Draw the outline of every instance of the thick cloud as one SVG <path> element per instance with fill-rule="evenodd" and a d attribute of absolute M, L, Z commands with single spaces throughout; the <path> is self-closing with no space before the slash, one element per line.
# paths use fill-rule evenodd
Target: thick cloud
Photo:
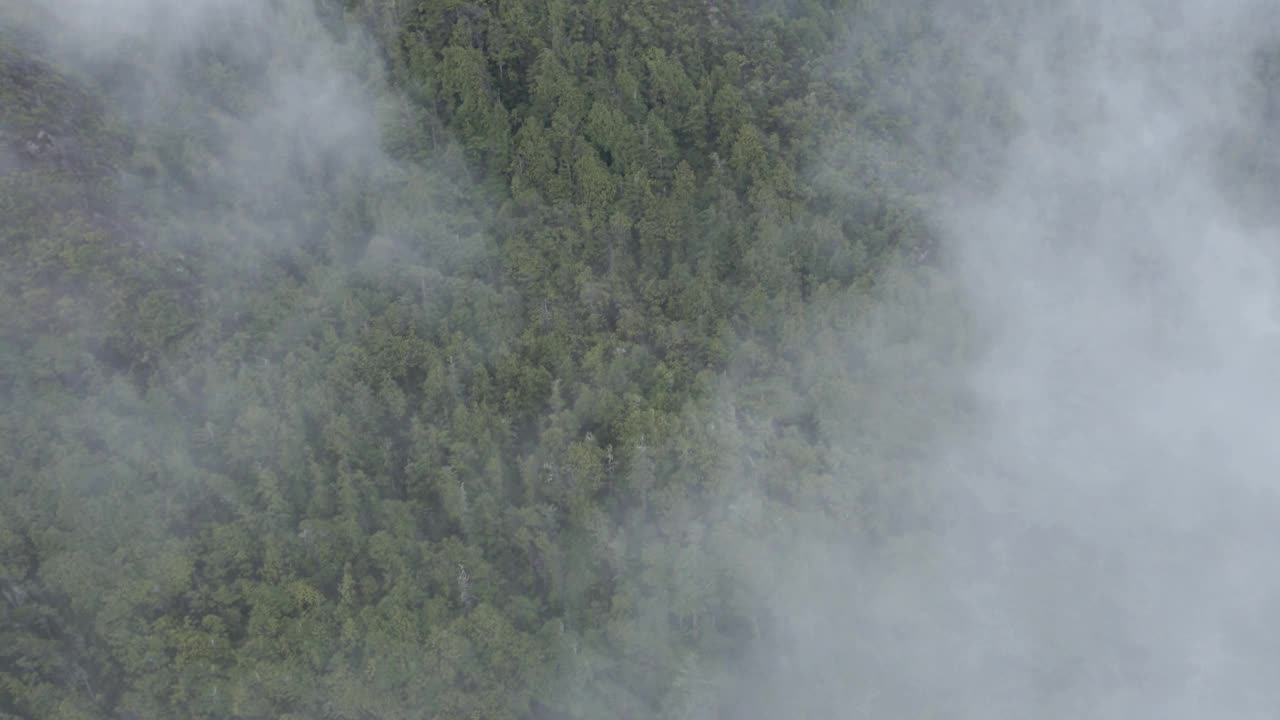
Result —
<path fill-rule="evenodd" d="M 945 178 L 932 218 L 975 326 L 976 362 L 940 371 L 972 399 L 971 412 L 958 416 L 939 406 L 948 424 L 929 453 L 928 484 L 935 496 L 922 544 L 897 554 L 814 542 L 784 549 L 795 561 L 783 578 L 770 576 L 772 609 L 792 622 L 790 647 L 762 710 L 839 717 L 1266 717 L 1280 702 L 1270 678 L 1280 666 L 1266 623 L 1280 587 L 1270 571 L 1278 544 L 1280 447 L 1271 436 L 1280 414 L 1275 228 L 1246 213 L 1238 198 L 1259 191 L 1255 180 L 1231 167 L 1225 148 L 1264 129 L 1256 70 L 1258 53 L 1274 40 L 1259 2 L 1104 3 L 1084 0 L 1020 10 L 1015 3 L 962 3 L 927 12 L 954 61 L 939 77 L 899 78 L 880 92 L 912 115 L 920 148 L 947 142 Z M 944 98 L 958 87 L 983 87 L 1009 102 L 1015 122 L 997 129 L 986 120 L 948 111 Z M 884 12 L 919 15 L 922 5 Z M 987 152 L 958 152 L 966 141 Z"/>

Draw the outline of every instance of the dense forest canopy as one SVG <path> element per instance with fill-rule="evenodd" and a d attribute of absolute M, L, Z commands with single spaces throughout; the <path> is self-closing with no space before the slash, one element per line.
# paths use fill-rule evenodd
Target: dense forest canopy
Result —
<path fill-rule="evenodd" d="M 1263 636 L 1280 584 L 1262 577 L 1275 541 L 1274 358 L 1274 193 L 1280 186 L 1280 37 L 1262 2 L 1050 3 L 841 0 L 8 0 L 0 3 L 0 718 L 554 718 L 993 717 L 1170 717 L 1211 707 L 1228 717 L 1257 717 L 1280 699 L 1265 679 L 1280 663 Z"/>

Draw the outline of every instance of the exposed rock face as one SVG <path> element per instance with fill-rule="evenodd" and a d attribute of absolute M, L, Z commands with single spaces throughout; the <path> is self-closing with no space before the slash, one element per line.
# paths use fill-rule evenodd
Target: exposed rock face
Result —
<path fill-rule="evenodd" d="M 0 175 L 23 168 L 22 163 L 25 159 L 27 167 L 33 163 L 49 163 L 64 171 L 73 172 L 91 170 L 95 164 L 92 158 L 85 154 L 81 143 L 75 136 L 57 136 L 40 128 L 34 136 L 16 139 L 0 134 Z"/>
<path fill-rule="evenodd" d="M 29 157 L 36 158 L 47 156 L 56 156 L 57 152 L 57 143 L 53 137 L 42 129 L 37 132 L 35 137 L 26 140 L 23 144 L 22 149 Z"/>
<path fill-rule="evenodd" d="M 111 130 L 100 101 L 84 83 L 21 51 L 10 43 L 11 38 L 0 36 L 0 176 L 24 170 L 46 168 L 82 176 L 98 176 L 112 172 L 119 167 L 127 152 L 121 135 Z"/>

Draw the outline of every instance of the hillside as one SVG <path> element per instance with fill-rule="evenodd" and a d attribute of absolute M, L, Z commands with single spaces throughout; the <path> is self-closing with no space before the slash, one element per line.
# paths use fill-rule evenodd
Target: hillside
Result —
<path fill-rule="evenodd" d="M 975 198 L 992 191 L 1026 105 L 962 52 L 936 3 L 827 0 L 422 0 L 204 0 L 187 4 L 18 1 L 0 13 L 0 718 L 466 718 L 503 719 L 839 717 L 857 702 L 938 714 L 959 696 L 949 681 L 914 690 L 896 671 L 920 659 L 898 641 L 920 631 L 895 598 L 932 591 L 907 576 L 944 556 L 954 526 L 938 510 L 978 506 L 977 494 L 937 473 L 939 450 L 980 427 L 968 372 L 995 331 L 978 321 L 935 220 L 962 187 Z M 845 619 L 868 618 L 856 667 L 813 651 L 827 602 L 849 591 L 840 579 L 798 568 L 855 567 L 860 584 Z M 1275 162 L 1259 152 L 1227 166 L 1244 204 L 1263 214 Z M 1072 540 L 1061 551 L 1064 563 L 1092 563 Z M 1087 654 L 1070 645 L 1061 668 Z"/>

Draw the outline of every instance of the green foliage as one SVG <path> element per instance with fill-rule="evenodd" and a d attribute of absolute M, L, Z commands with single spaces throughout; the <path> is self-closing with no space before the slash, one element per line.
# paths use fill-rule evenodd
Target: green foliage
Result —
<path fill-rule="evenodd" d="M 298 2 L 263 12 L 280 34 L 192 53 L 159 111 L 145 112 L 128 100 L 172 69 L 146 42 L 95 67 L 61 67 L 13 33 L 0 33 L 0 623 L 0 712 L 24 717 L 377 718 L 696 717 L 734 706 L 733 671 L 766 642 L 767 616 L 751 579 L 786 562 L 765 552 L 790 523 L 877 540 L 911 533 L 929 494 L 911 465 L 940 423 L 934 413 L 964 411 L 955 389 L 914 384 L 964 354 L 965 325 L 940 278 L 907 262 L 928 240 L 916 205 L 873 158 L 898 129 L 866 78 L 912 60 L 914 44 L 846 67 L 835 61 L 839 26 L 862 16 L 840 3 L 797 3 L 785 17 L 742 3 L 349 0 L 320 4 L 323 26 Z M 332 57 L 377 106 L 380 148 L 341 135 L 277 133 L 270 76 L 315 54 Z M 36 9 L 0 13 L 28 30 Z"/>

